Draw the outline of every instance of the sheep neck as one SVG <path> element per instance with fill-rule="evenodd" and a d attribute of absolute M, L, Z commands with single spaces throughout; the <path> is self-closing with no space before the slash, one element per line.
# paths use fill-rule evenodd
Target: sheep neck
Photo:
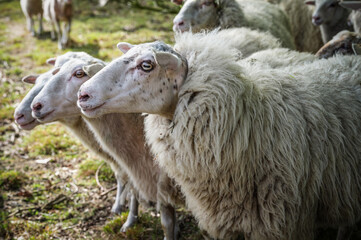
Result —
<path fill-rule="evenodd" d="M 89 118 L 83 117 L 86 122 L 95 135 L 102 148 L 116 160 L 127 173 L 135 187 L 142 194 L 145 199 L 152 201 L 156 201 L 157 183 L 157 177 L 159 174 L 159 169 L 153 162 L 153 158 L 145 144 L 143 129 L 143 117 L 139 114 L 123 114 L 113 113 L 104 115 L 98 118 Z"/>

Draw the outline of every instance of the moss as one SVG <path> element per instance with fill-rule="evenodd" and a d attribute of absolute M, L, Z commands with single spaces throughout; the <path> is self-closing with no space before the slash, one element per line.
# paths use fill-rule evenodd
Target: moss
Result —
<path fill-rule="evenodd" d="M 51 156 L 56 155 L 59 157 L 63 157 L 70 154 L 71 155 L 80 148 L 82 148 L 81 144 L 77 141 L 76 141 L 74 137 L 70 137 L 64 128 L 58 124 L 51 124 L 53 125 L 39 126 L 35 129 L 27 136 L 23 140 L 22 147 L 29 152 L 29 156 L 34 157 L 39 156 Z"/>
<path fill-rule="evenodd" d="M 16 171 L 10 170 L 12 171 L 5 171 L 0 173 L 0 187 L 1 187 L 5 190 L 18 190 L 26 180 L 26 176 L 22 173 Z"/>

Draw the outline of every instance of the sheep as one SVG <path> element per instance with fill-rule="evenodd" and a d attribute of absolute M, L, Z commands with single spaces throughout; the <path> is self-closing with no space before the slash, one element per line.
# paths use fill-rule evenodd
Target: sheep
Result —
<path fill-rule="evenodd" d="M 33 117 L 32 118 L 30 105 L 33 99 L 40 91 L 45 84 L 47 80 L 51 77 L 53 70 L 60 67 L 71 58 L 79 58 L 86 59 L 92 57 L 86 53 L 82 52 L 68 52 L 60 56 L 52 58 L 50 58 L 46 62 L 47 64 L 54 65 L 54 69 L 50 70 L 47 72 L 40 75 L 28 75 L 21 80 L 25 83 L 34 84 L 34 86 L 27 94 L 15 110 L 14 115 L 15 122 L 19 125 L 20 128 L 26 130 L 31 130 L 39 124 Z"/>
<path fill-rule="evenodd" d="M 248 28 L 243 27 L 239 28 L 226 29 L 218 32 L 219 37 L 226 39 L 235 48 L 240 52 L 239 59 L 245 58 L 254 53 L 261 50 L 279 48 L 281 47 L 280 41 L 269 33 L 256 30 L 252 30 Z"/>
<path fill-rule="evenodd" d="M 229 28 L 246 27 L 266 32 L 268 32 L 278 39 L 279 39 L 283 47 L 294 49 L 295 46 L 288 19 L 282 10 L 278 7 L 264 1 L 254 0 L 241 0 L 237 1 L 233 0 L 187 0 L 174 20 L 173 30 L 176 32 L 182 32 L 191 30 L 193 32 L 198 32 L 204 29 L 211 30 L 219 27 L 222 29 Z"/>
<path fill-rule="evenodd" d="M 14 117 L 17 124 L 24 130 L 30 130 L 32 129 L 41 123 L 32 116 L 31 104 L 33 100 L 39 93 L 49 79 L 53 76 L 53 72 L 56 71 L 69 60 L 74 58 L 86 60 L 93 59 L 89 54 L 82 52 L 68 52 L 55 58 L 51 58 L 47 60 L 48 64 L 54 65 L 54 68 L 45 73 L 38 75 L 30 75 L 23 78 L 23 82 L 34 84 L 34 86 L 27 94 L 15 110 Z M 117 187 L 116 200 L 112 208 L 112 212 L 116 213 L 120 213 L 124 210 L 125 201 L 124 196 L 128 193 L 124 190 L 124 186 L 127 182 L 127 176 L 118 164 L 107 154 L 103 152 L 92 135 L 82 119 L 70 118 L 64 118 L 62 121 L 67 128 L 77 136 L 85 146 L 92 150 L 97 156 L 109 163 L 116 176 L 117 182 Z M 133 198 L 131 205 L 137 204 Z"/>
<path fill-rule="evenodd" d="M 34 16 L 38 15 L 39 21 L 39 27 L 38 32 L 39 36 L 41 34 L 43 30 L 42 19 L 43 15 L 42 0 L 21 0 L 20 2 L 21 8 L 26 18 L 27 24 L 27 29 L 30 31 L 32 36 L 33 36 L 37 35 L 35 33 L 33 16 Z"/>
<path fill-rule="evenodd" d="M 288 17 L 290 21 L 292 31 L 292 35 L 294 36 L 297 51 L 304 51 L 314 53 L 318 51 L 322 46 L 323 44 L 319 27 L 313 25 L 311 21 L 309 21 L 312 15 L 312 10 L 308 6 L 304 4 L 304 0 L 269 0 L 267 1 L 277 5 L 285 12 Z"/>
<path fill-rule="evenodd" d="M 67 45 L 69 41 L 69 36 L 71 28 L 72 12 L 72 0 L 44 0 L 43 4 L 44 12 L 44 16 L 52 25 L 51 38 L 55 40 L 55 33 L 56 31 L 58 42 L 58 49 L 64 49 Z M 60 21 L 64 21 L 63 29 L 61 30 Z"/>
<path fill-rule="evenodd" d="M 361 121 L 361 59 L 354 56 L 338 56 L 325 60 L 316 60 L 309 63 L 279 68 L 264 68 L 263 63 L 257 64 L 246 60 L 236 61 L 235 50 L 223 39 L 219 39 L 217 34 L 188 34 L 177 35 L 175 48 L 161 42 L 147 43 L 135 46 L 127 43 L 119 43 L 117 47 L 126 53 L 113 61 L 82 85 L 78 93 L 78 104 L 84 114 L 94 117 L 110 112 L 129 113 L 148 113 L 145 123 L 146 138 L 161 167 L 179 184 L 186 199 L 187 206 L 199 222 L 200 228 L 206 230 L 213 238 L 230 239 L 243 233 L 247 239 L 313 239 L 316 226 L 348 227 L 361 219 L 361 156 L 360 147 Z"/>
<path fill-rule="evenodd" d="M 359 34 L 345 30 L 338 33 L 338 34 L 333 37 L 333 39 L 323 46 L 316 54 L 319 58 L 328 58 L 334 56 L 335 54 L 350 55 L 360 55 L 361 53 L 361 38 L 360 34 Z"/>
<path fill-rule="evenodd" d="M 140 114 L 109 114 L 97 119 L 89 119 L 81 115 L 76 103 L 77 99 L 77 92 L 81 84 L 89 79 L 95 72 L 100 70 L 103 66 L 102 62 L 97 62 L 93 64 L 92 61 L 86 61 L 79 59 L 72 59 L 63 65 L 55 76 L 47 82 L 41 91 L 34 99 L 32 103 L 33 116 L 43 122 L 51 122 L 57 120 L 63 122 L 62 119 L 72 117 L 81 118 L 92 132 L 98 141 L 101 148 L 108 154 L 113 157 L 129 177 L 130 181 L 139 194 L 141 198 L 151 202 L 158 202 L 161 213 L 161 221 L 164 228 L 166 239 L 177 239 L 177 230 L 174 207 L 177 201 L 182 201 L 181 195 L 168 177 L 154 164 L 152 155 L 149 150 L 145 145 L 143 126 L 144 117 Z M 137 218 L 136 211 L 129 214 L 128 219 L 121 229 L 123 232 L 134 223 Z M 60 102 L 55 100 L 61 98 L 65 98 L 68 100 Z"/>
<path fill-rule="evenodd" d="M 315 9 L 312 16 L 312 23 L 317 26 L 321 26 L 320 27 L 323 43 L 325 44 L 329 41 L 339 32 L 343 30 L 352 30 L 352 27 L 349 26 L 347 20 L 350 13 L 350 10 L 344 8 L 338 5 L 338 2 L 335 0 L 306 0 L 305 3 L 309 5 L 315 5 Z"/>

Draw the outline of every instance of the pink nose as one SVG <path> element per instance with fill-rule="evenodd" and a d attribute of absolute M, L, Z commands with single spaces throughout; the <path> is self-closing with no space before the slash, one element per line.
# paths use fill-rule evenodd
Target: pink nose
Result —
<path fill-rule="evenodd" d="M 17 121 L 24 117 L 24 114 L 18 113 L 16 113 L 15 117 L 15 121 Z"/>
<path fill-rule="evenodd" d="M 185 24 L 183 20 L 181 18 L 180 20 L 176 20 L 174 21 L 174 25 L 178 27 L 183 26 Z"/>
<path fill-rule="evenodd" d="M 81 102 L 86 102 L 90 97 L 87 93 L 83 93 L 79 92 L 78 100 Z"/>
<path fill-rule="evenodd" d="M 32 108 L 33 111 L 40 111 L 42 109 L 43 105 L 41 103 L 37 103 L 33 105 Z"/>

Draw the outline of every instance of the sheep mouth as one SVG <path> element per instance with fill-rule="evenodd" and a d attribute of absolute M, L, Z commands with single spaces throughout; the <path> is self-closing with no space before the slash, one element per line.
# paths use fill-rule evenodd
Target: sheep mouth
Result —
<path fill-rule="evenodd" d="M 31 124 L 35 123 L 36 119 L 33 119 L 32 121 L 25 123 L 21 124 L 17 122 L 17 124 L 21 127 L 19 128 L 25 129 L 31 125 Z"/>
<path fill-rule="evenodd" d="M 105 102 L 101 104 L 94 107 L 82 107 L 82 111 L 86 113 L 93 112 L 98 109 L 105 105 L 107 103 Z"/>
<path fill-rule="evenodd" d="M 44 122 L 47 117 L 51 115 L 49 114 L 51 114 L 56 110 L 51 110 L 53 111 L 49 111 L 49 112 L 44 114 L 41 116 L 37 117 L 38 120 L 42 122 Z"/>

